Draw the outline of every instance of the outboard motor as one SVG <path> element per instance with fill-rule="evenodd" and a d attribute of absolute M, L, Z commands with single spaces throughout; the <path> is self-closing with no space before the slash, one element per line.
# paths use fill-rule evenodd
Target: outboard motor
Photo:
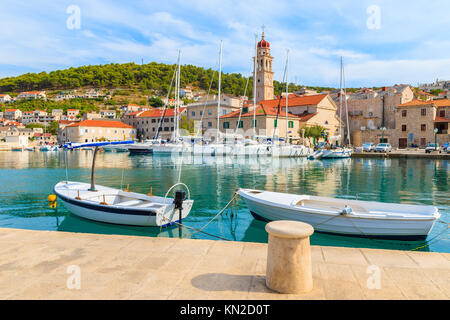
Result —
<path fill-rule="evenodd" d="M 185 201 L 186 199 L 186 194 L 184 190 L 176 190 L 175 193 L 174 201 L 173 202 L 175 206 L 175 210 L 178 209 L 179 211 L 179 220 L 180 226 L 182 223 L 182 213 L 183 207 L 182 207 L 184 199 Z"/>
<path fill-rule="evenodd" d="M 183 209 L 182 206 L 184 200 L 186 200 L 186 194 L 184 190 L 176 190 L 175 192 L 175 196 L 173 204 L 174 202 L 175 206 L 175 209 L 179 209 L 181 210 Z"/>

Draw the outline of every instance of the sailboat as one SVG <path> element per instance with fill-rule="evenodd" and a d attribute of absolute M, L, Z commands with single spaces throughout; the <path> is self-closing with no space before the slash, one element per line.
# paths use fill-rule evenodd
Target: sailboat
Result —
<path fill-rule="evenodd" d="M 69 144 L 63 145 L 63 149 L 74 149 L 88 147 L 94 148 L 91 176 L 91 183 L 86 183 L 74 181 L 61 181 L 54 186 L 54 193 L 62 202 L 67 209 L 72 213 L 80 217 L 96 221 L 115 224 L 139 226 L 167 226 L 181 221 L 188 216 L 192 207 L 194 201 L 190 199 L 190 193 L 188 187 L 184 184 L 179 182 L 172 186 L 167 192 L 164 197 L 141 194 L 95 184 L 94 178 L 96 154 L 100 147 L 108 145 L 114 145 L 133 144 L 133 141 L 121 141 L 119 142 L 107 142 L 76 144 Z M 169 198 L 168 195 L 176 187 L 184 187 L 188 193 L 187 199 L 184 189 L 175 190 L 175 198 Z"/>
<path fill-rule="evenodd" d="M 44 135 L 43 133 L 44 144 L 40 146 L 40 151 L 58 151 L 58 146 L 46 143 L 46 131 L 47 123 L 45 120 L 44 127 Z"/>
<path fill-rule="evenodd" d="M 347 124 L 347 133 L 348 143 L 351 144 L 350 135 L 350 130 L 348 122 L 348 107 L 346 94 L 344 73 L 343 58 L 341 57 L 340 79 L 339 110 L 339 136 L 340 144 L 343 145 L 346 139 L 342 139 L 342 119 L 343 99 L 345 99 L 346 114 Z M 328 149 L 321 149 L 317 150 L 314 154 L 309 157 L 309 159 L 339 159 L 348 158 L 352 157 L 353 149 L 341 146 L 332 146 Z M 342 88 L 344 84 L 344 89 Z"/>

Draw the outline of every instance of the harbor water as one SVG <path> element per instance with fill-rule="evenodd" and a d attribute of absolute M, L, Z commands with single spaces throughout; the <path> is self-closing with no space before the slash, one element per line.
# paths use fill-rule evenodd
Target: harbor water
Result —
<path fill-rule="evenodd" d="M 243 201 L 238 198 L 236 206 L 225 211 L 200 232 L 193 230 L 203 228 L 229 202 L 237 188 L 252 188 L 281 192 L 394 203 L 434 205 L 439 208 L 442 221 L 438 221 L 426 241 L 383 240 L 315 233 L 311 238 L 311 245 L 354 247 L 445 252 L 450 253 L 450 238 L 446 232 L 450 218 L 450 163 L 446 160 L 406 159 L 362 159 L 358 158 L 322 161 L 299 158 L 274 159 L 270 158 L 239 158 L 139 155 L 130 155 L 126 153 L 102 152 L 97 155 L 95 176 L 97 184 L 124 189 L 129 186 L 130 191 L 147 194 L 151 190 L 154 195 L 164 196 L 167 190 L 180 179 L 189 187 L 191 198 L 195 200 L 191 213 L 182 223 L 188 227 L 180 229 L 176 226 L 165 228 L 122 226 L 85 220 L 72 215 L 59 203 L 56 209 L 48 207 L 47 196 L 53 192 L 53 187 L 57 182 L 67 180 L 89 182 L 93 152 L 88 150 L 65 152 L 42 152 L 36 151 L 14 152 L 0 152 L 0 227 L 39 230 L 55 230 L 73 232 L 132 235 L 158 237 L 183 237 L 187 238 L 257 242 L 267 242 L 265 223 L 254 219 Z"/>

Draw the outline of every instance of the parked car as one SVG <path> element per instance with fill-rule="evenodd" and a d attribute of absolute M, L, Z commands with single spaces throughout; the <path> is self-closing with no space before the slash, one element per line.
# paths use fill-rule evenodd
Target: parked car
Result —
<path fill-rule="evenodd" d="M 375 152 L 391 152 L 392 150 L 392 146 L 388 143 L 381 143 L 377 145 L 374 151 Z"/>
<path fill-rule="evenodd" d="M 431 153 L 433 151 L 439 150 L 440 148 L 438 144 L 433 143 L 429 143 L 427 147 L 425 149 L 425 153 Z"/>
<path fill-rule="evenodd" d="M 450 142 L 449 142 L 445 143 L 445 144 L 441 146 L 440 151 L 440 153 L 450 153 L 450 147 L 449 149 Z"/>
<path fill-rule="evenodd" d="M 376 146 L 372 143 L 364 143 L 362 146 L 362 151 L 365 152 L 370 152 L 374 151 L 375 147 Z"/>

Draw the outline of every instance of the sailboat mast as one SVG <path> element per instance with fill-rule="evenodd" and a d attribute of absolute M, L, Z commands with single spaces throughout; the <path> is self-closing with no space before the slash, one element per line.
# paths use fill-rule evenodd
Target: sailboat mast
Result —
<path fill-rule="evenodd" d="M 341 55 L 340 77 L 340 84 L 339 103 L 339 134 L 340 144 L 342 144 L 342 96 L 343 74 L 342 70 L 343 64 L 343 59 Z"/>
<path fill-rule="evenodd" d="M 345 77 L 344 66 L 342 69 L 343 78 L 343 82 L 345 99 L 346 117 L 347 135 L 348 140 L 348 144 L 351 145 L 350 129 L 349 124 L 348 104 L 347 100 L 346 89 Z"/>
<path fill-rule="evenodd" d="M 257 135 L 256 134 L 256 81 L 257 61 L 257 36 L 255 33 L 255 48 L 254 67 L 254 72 L 253 76 L 254 80 L 253 87 L 253 131 L 253 136 Z"/>
<path fill-rule="evenodd" d="M 219 119 L 220 117 L 220 113 L 221 93 L 221 76 L 222 56 L 222 39 L 220 43 L 219 62 L 219 72 L 218 96 L 217 115 L 217 135 L 216 142 L 218 142 L 220 129 L 220 123 Z"/>
<path fill-rule="evenodd" d="M 286 115 L 286 119 L 285 126 L 286 130 L 285 134 L 286 134 L 285 140 L 285 144 L 289 143 L 288 142 L 288 94 L 289 96 L 288 89 L 288 68 L 289 50 L 287 50 L 286 67 L 286 112 L 285 110 Z"/>
<path fill-rule="evenodd" d="M 181 50 L 179 50 L 178 59 L 178 67 L 176 82 L 176 98 L 175 117 L 176 122 L 175 135 L 175 142 L 179 136 L 179 128 L 180 124 L 179 113 L 179 106 L 180 100 L 179 102 L 180 84 L 180 66 L 181 54 Z"/>

